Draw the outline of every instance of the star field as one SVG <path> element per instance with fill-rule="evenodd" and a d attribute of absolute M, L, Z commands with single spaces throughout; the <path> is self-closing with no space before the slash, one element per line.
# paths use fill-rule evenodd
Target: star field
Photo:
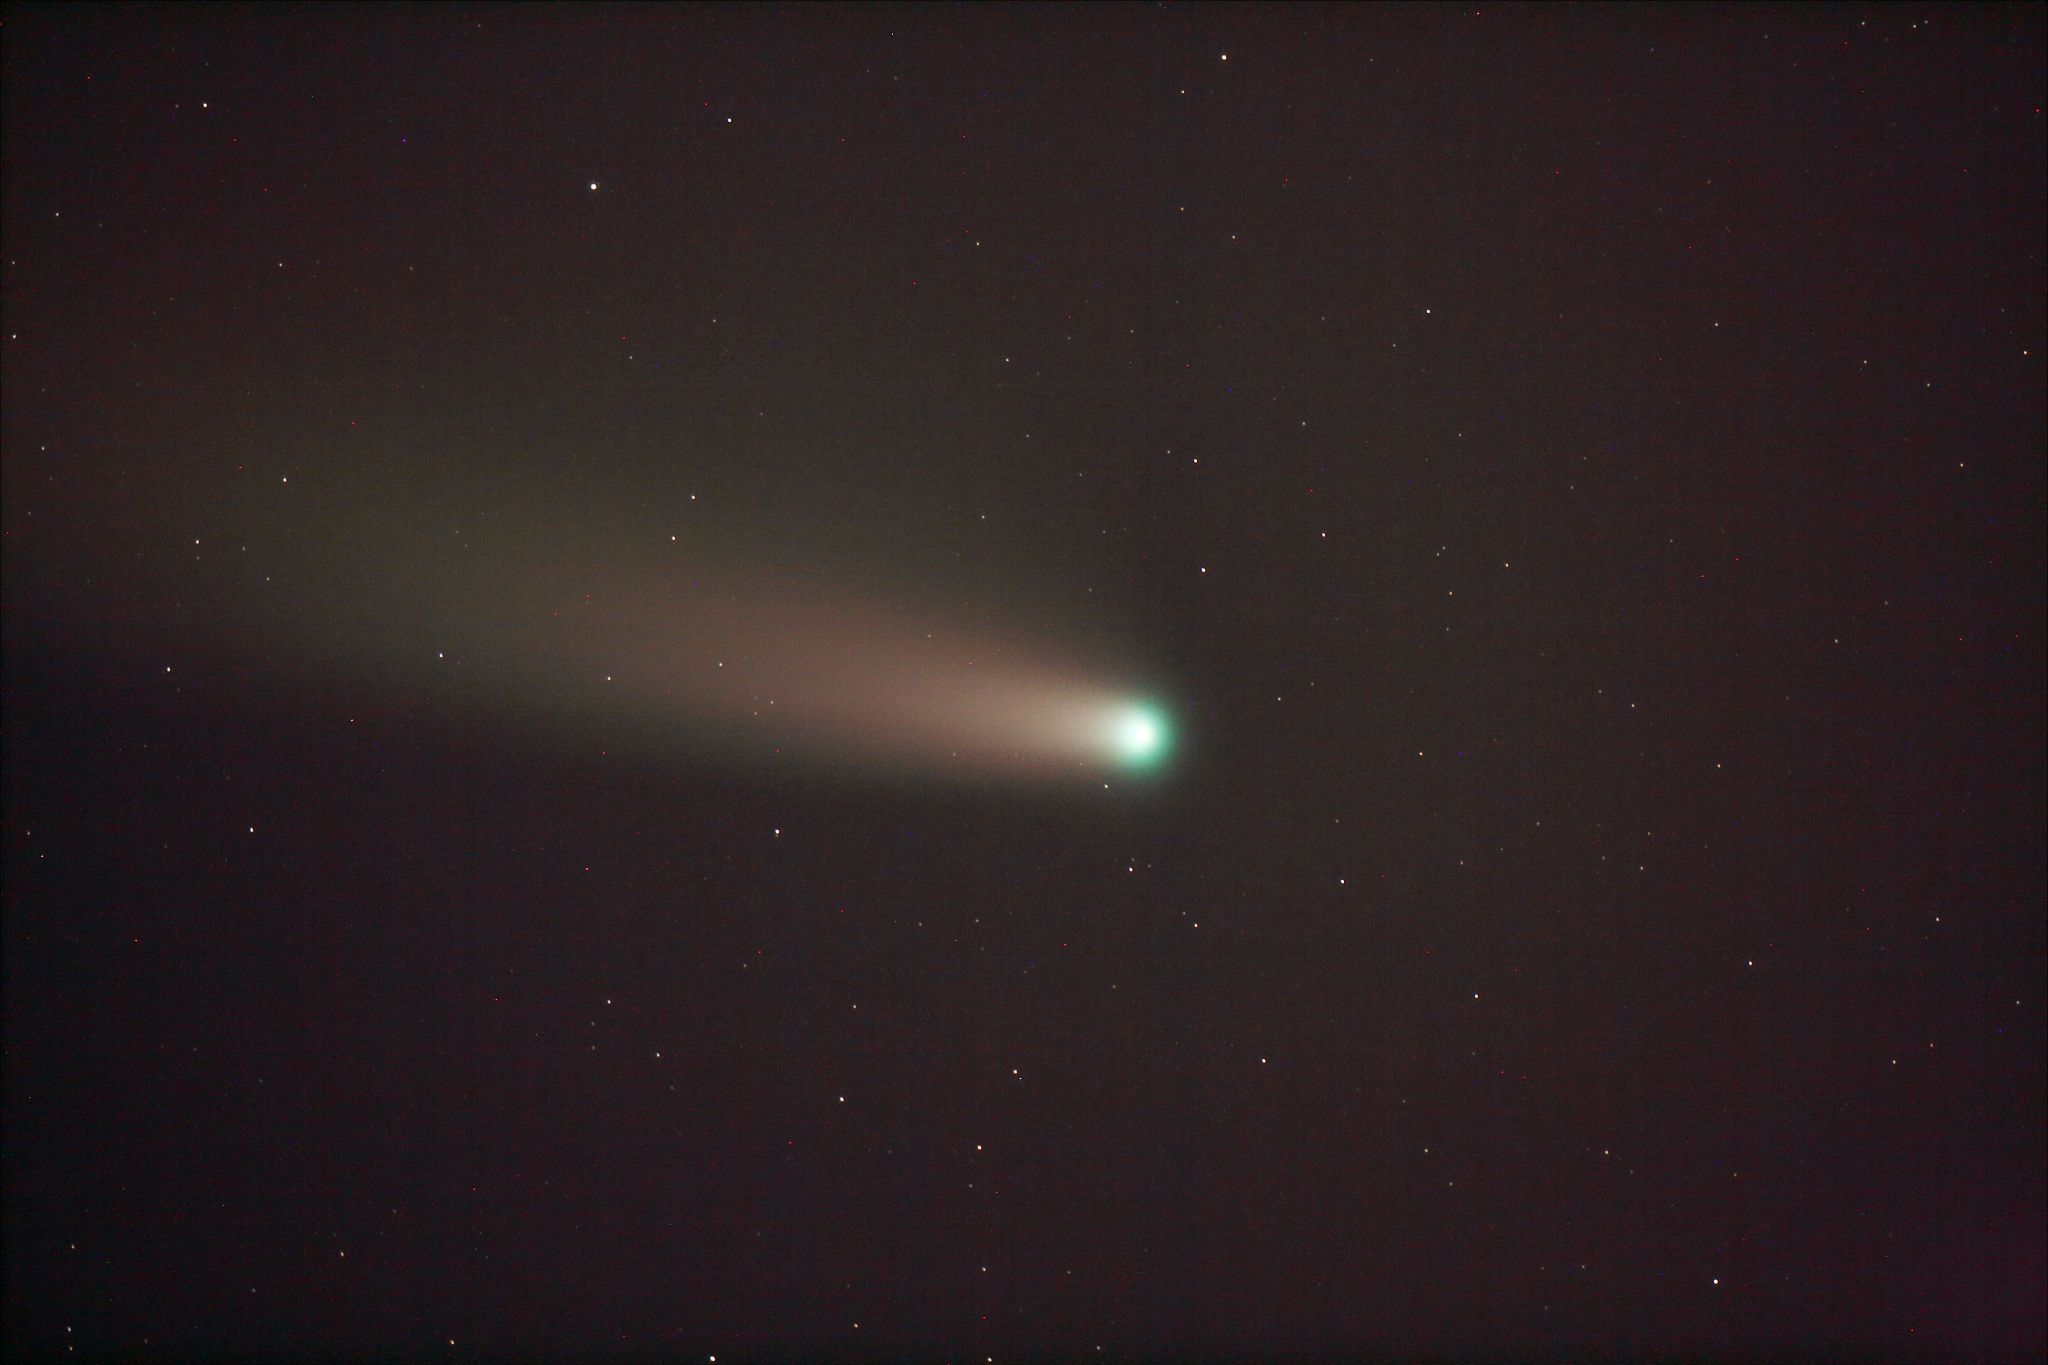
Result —
<path fill-rule="evenodd" d="M 2048 1350 L 2044 696 L 2048 150 L 2040 8 L 1828 8 L 15 8 L 5 14 L 4 387 L 6 1352 L 9 1359 L 806 1360 L 1515 1359 L 2024 1360 Z"/>

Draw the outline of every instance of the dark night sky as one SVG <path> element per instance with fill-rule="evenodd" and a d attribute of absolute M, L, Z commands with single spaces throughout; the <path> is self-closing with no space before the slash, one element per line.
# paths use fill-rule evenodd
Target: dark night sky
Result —
<path fill-rule="evenodd" d="M 2025 1360 L 2048 1350 L 2044 880 L 2044 10 L 2027 8 L 243 9 L 5 10 L 5 1341 L 6 1357 L 805 1360 L 1481 1357 Z M 976 772 L 886 762 L 959 693 L 950 672 L 880 688 L 909 622 L 1047 701 L 1129 687 L 1170 719 L 1173 749 L 1150 774 L 1034 771 L 1000 715 Z M 831 747 L 772 713 L 712 714 L 716 599 L 764 687 L 840 689 Z"/>

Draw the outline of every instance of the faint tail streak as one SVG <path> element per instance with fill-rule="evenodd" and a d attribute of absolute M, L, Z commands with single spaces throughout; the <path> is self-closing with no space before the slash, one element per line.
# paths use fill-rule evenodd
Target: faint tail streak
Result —
<path fill-rule="evenodd" d="M 676 579 L 655 590 L 643 585 L 532 600 L 525 609 L 501 617 L 482 644 L 516 670 L 515 656 L 527 656 L 533 676 L 566 702 L 676 730 L 680 737 L 722 753 L 845 762 L 895 769 L 991 776 L 1095 776 L 1157 767 L 1170 747 L 1163 713 L 1134 689 L 1017 632 L 951 618 L 938 608 L 820 589 L 729 580 L 714 587 L 695 579 Z"/>
<path fill-rule="evenodd" d="M 915 581 L 915 565 L 808 562 L 802 570 L 682 553 L 577 530 L 602 518 L 420 481 L 349 487 L 283 521 L 273 509 L 196 506 L 144 511 L 143 534 L 240 518 L 267 531 L 267 543 L 220 556 L 193 537 L 194 579 L 165 588 L 143 557 L 107 556 L 98 540 L 74 548 L 106 578 L 103 600 L 122 604 L 121 613 L 65 625 L 99 630 L 164 662 L 188 649 L 224 650 L 248 667 L 279 666 L 279 680 L 314 678 L 357 695 L 439 699 L 479 722 L 524 727 L 534 735 L 727 761 L 805 764 L 994 780 L 1123 776 L 1160 767 L 1173 749 L 1170 722 L 1127 663 L 1123 629 L 1100 613 L 1001 610 L 1019 600 L 990 583 L 917 593 L 871 587 L 879 580 Z M 202 581 L 200 605 L 183 600 Z"/>

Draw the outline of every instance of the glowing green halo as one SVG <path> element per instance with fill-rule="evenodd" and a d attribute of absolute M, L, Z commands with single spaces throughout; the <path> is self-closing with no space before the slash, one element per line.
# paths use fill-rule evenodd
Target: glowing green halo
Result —
<path fill-rule="evenodd" d="M 1111 745 L 1117 759 L 1126 766 L 1136 768 L 1154 767 L 1163 759 L 1169 747 L 1168 729 L 1162 716 L 1152 707 L 1141 705 L 1132 705 L 1125 708 L 1115 717 L 1111 729 Z"/>

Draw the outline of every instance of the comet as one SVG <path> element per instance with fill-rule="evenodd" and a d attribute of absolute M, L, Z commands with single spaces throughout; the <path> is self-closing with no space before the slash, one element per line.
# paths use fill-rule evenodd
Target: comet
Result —
<path fill-rule="evenodd" d="M 667 734 L 673 744 L 722 757 L 983 778 L 1032 779 L 1157 773 L 1171 750 L 1166 712 L 1132 670 L 1058 647 L 1047 635 L 978 605 L 971 613 L 926 597 L 854 592 L 824 580 L 746 574 L 670 576 L 654 583 L 618 574 L 601 591 L 576 593 L 590 581 L 585 573 L 567 594 L 545 594 L 498 615 L 503 625 L 474 635 L 502 676 L 525 679 L 552 708 L 629 725 L 645 739 Z"/>
<path fill-rule="evenodd" d="M 1164 759 L 1167 747 L 1165 725 L 1158 713 L 1148 706 L 1129 705 L 1120 709 L 1115 717 L 1111 742 L 1113 753 L 1127 768 L 1153 768 Z"/>
<path fill-rule="evenodd" d="M 122 619 L 101 624 L 155 651 L 200 648 L 229 657 L 239 670 L 274 661 L 284 676 L 318 677 L 356 694 L 441 703 L 472 719 L 615 754 L 623 748 L 692 760 L 1005 782 L 1156 777 L 1176 747 L 1158 678 L 1138 663 L 1137 634 L 1089 588 L 1069 589 L 1059 567 L 1030 559 L 1028 548 L 969 577 L 936 572 L 911 535 L 873 536 L 856 552 L 803 546 L 800 528 L 772 517 L 686 522 L 688 499 L 611 495 L 570 509 L 515 487 L 490 488 L 426 476 L 293 490 L 293 519 L 267 525 L 253 514 L 221 540 L 240 546 L 221 566 L 239 577 L 217 589 L 203 618 L 179 610 L 173 597 L 160 615 L 131 605 L 155 601 L 150 584 L 119 559 L 100 562 L 106 576 L 131 575 L 106 597 L 129 604 Z M 172 542 L 221 508 L 160 509 L 156 537 Z M 205 570 L 211 540 L 194 535 L 186 552 Z"/>

